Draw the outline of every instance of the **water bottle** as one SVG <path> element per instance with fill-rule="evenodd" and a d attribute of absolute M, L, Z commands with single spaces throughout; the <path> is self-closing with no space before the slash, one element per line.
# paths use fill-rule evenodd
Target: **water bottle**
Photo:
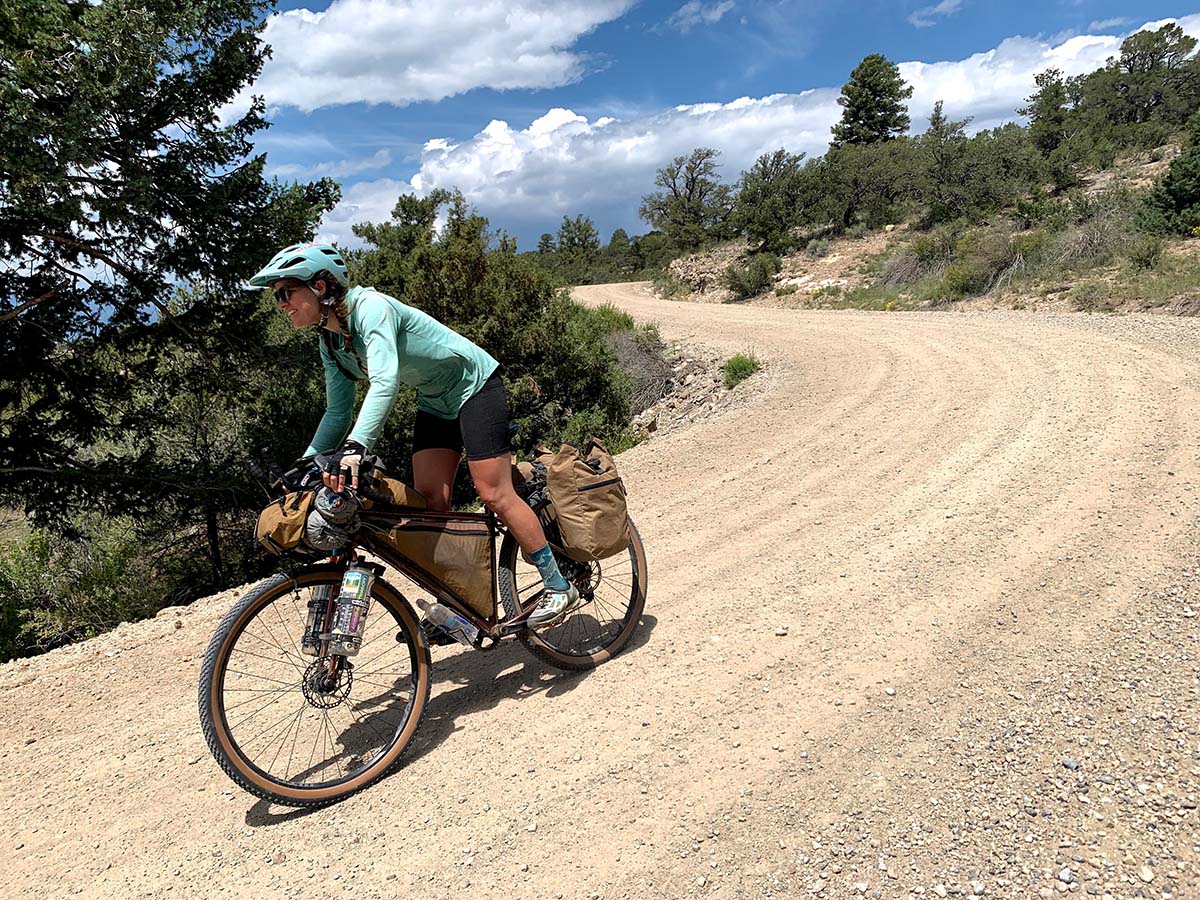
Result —
<path fill-rule="evenodd" d="M 336 602 L 332 627 L 326 636 L 329 641 L 329 653 L 344 656 L 356 655 L 361 645 L 370 603 L 370 591 L 377 572 L 375 567 L 357 562 L 346 570 Z"/>
<path fill-rule="evenodd" d="M 307 605 L 307 618 L 300 651 L 306 655 L 315 656 L 319 654 L 321 635 L 328 606 L 328 601 L 334 590 L 334 586 L 326 584 L 314 587 Z"/>
<path fill-rule="evenodd" d="M 419 597 L 417 603 L 429 621 L 436 625 L 448 635 L 464 645 L 473 648 L 479 635 L 479 629 L 466 619 L 456 613 L 448 607 L 437 602 L 430 603 Z"/>

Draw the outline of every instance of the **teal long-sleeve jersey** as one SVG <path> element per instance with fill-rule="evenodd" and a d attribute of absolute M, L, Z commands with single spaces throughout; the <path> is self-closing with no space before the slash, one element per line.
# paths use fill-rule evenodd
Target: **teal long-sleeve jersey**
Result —
<path fill-rule="evenodd" d="M 481 348 L 427 314 L 369 287 L 354 287 L 346 294 L 350 329 L 354 345 L 366 367 L 369 386 L 357 419 L 353 421 L 354 381 L 339 370 L 338 363 L 348 372 L 359 373 L 359 366 L 341 334 L 333 335 L 333 356 L 322 342 L 321 353 L 325 376 L 327 408 L 305 456 L 327 452 L 338 447 L 347 436 L 370 450 L 378 437 L 402 383 L 417 389 L 418 408 L 443 419 L 456 419 L 463 404 L 478 391 L 498 367 L 497 361 Z"/>

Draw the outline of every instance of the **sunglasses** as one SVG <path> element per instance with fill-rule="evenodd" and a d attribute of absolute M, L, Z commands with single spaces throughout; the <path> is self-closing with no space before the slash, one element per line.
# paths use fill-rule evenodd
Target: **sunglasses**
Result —
<path fill-rule="evenodd" d="M 294 285 L 278 288 L 273 291 L 274 298 L 278 304 L 287 304 L 290 300 L 290 295 L 301 287 L 300 285 Z"/>

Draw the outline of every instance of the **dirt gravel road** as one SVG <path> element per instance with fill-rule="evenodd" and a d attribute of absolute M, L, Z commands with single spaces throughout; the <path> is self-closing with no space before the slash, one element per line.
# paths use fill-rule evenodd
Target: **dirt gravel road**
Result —
<path fill-rule="evenodd" d="M 434 648 L 434 692 L 413 752 L 398 772 L 344 804 L 312 813 L 272 808 L 233 788 L 208 755 L 196 719 L 195 685 L 206 640 L 235 592 L 38 659 L 0 666 L 1 897 L 493 898 L 1028 897 L 1200 897 L 1197 616 L 1200 605 L 1200 322 L 1170 318 L 1019 314 L 873 314 L 674 304 L 652 298 L 642 284 L 579 289 L 586 303 L 613 302 L 675 339 L 726 354 L 751 349 L 765 364 L 726 411 L 640 445 L 620 458 L 651 568 L 645 626 L 627 654 L 583 677 L 554 673 L 513 644 L 486 656 Z"/>

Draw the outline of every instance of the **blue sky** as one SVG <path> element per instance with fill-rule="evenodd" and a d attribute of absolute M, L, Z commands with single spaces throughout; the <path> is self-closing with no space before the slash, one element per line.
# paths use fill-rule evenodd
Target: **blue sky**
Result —
<path fill-rule="evenodd" d="M 881 52 L 897 63 L 916 89 L 910 107 L 917 130 L 938 98 L 955 118 L 973 116 L 977 128 L 1012 119 L 1036 72 L 1052 64 L 1069 72 L 1090 71 L 1116 50 L 1122 37 L 1148 23 L 1178 18 L 1189 33 L 1200 35 L 1200 15 L 1169 3 L 1096 0 L 929 0 L 808 0 L 673 0 L 511 0 L 504 2 L 345 0 L 294 2 L 281 3 L 264 33 L 275 54 L 252 91 L 266 96 L 273 127 L 257 141 L 274 175 L 301 180 L 327 174 L 342 182 L 345 199 L 323 222 L 322 237 L 353 244 L 352 223 L 385 220 L 398 194 L 458 186 L 488 218 L 530 250 L 542 231 L 554 231 L 564 215 L 590 214 L 606 238 L 615 226 L 642 233 L 636 209 L 660 165 L 698 145 L 722 150 L 722 173 L 731 181 L 761 153 L 779 146 L 818 155 L 838 114 L 836 93 L 855 64 L 867 53 Z"/>

